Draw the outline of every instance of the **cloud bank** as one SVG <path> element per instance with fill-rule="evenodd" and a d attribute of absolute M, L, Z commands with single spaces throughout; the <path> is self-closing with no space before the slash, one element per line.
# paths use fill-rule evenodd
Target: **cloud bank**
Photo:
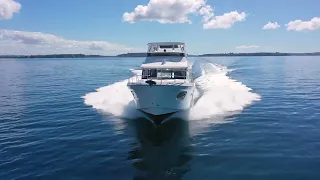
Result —
<path fill-rule="evenodd" d="M 17 2 L 16 2 L 13 0 L 0 0 L 0 20 L 7 20 L 12 18 L 14 13 L 18 13 L 19 12 L 21 8 L 21 4 Z"/>
<path fill-rule="evenodd" d="M 11 55 L 20 54 L 24 54 L 28 55 L 33 54 L 41 54 L 64 53 L 74 53 L 97 54 L 112 54 L 112 55 L 124 52 L 132 52 L 136 50 L 135 48 L 131 48 L 123 45 L 115 44 L 103 41 L 83 41 L 71 40 L 56 36 L 56 35 L 49 34 L 38 32 L 14 31 L 12 30 L 0 30 L 0 54 L 13 54 Z"/>
<path fill-rule="evenodd" d="M 305 21 L 299 20 L 291 21 L 287 24 L 286 25 L 288 31 L 310 31 L 319 30 L 320 28 L 320 17 L 314 17 L 309 21 Z"/>
<path fill-rule="evenodd" d="M 280 26 L 277 22 L 271 23 L 273 22 L 269 22 L 265 25 L 264 25 L 262 29 L 266 30 L 275 29 L 279 28 Z"/>
<path fill-rule="evenodd" d="M 214 16 L 213 9 L 211 5 L 206 4 L 206 0 L 150 0 L 147 5 L 139 5 L 135 8 L 133 12 L 125 12 L 123 15 L 123 21 L 131 23 L 135 23 L 139 21 L 156 21 L 163 24 L 170 23 L 193 23 L 189 18 L 190 15 L 199 15 L 203 17 L 203 29 L 226 29 L 231 27 L 235 22 L 240 21 L 244 21 L 247 16 L 245 12 L 238 13 L 237 11 L 233 11 L 224 14 L 220 16 Z"/>

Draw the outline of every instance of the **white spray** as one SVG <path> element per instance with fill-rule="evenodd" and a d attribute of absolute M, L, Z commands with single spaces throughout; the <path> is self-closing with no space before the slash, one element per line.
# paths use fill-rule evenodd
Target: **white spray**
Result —
<path fill-rule="evenodd" d="M 193 69 L 196 75 L 196 80 L 197 94 L 196 103 L 189 113 L 189 120 L 199 120 L 211 118 L 211 117 L 227 115 L 233 112 L 238 112 L 244 110 L 242 109 L 256 101 L 260 100 L 260 96 L 252 92 L 250 88 L 235 80 L 231 79 L 227 76 L 228 70 L 226 67 L 219 65 L 210 63 L 194 64 Z M 126 85 L 128 80 L 124 80 L 98 89 L 94 92 L 88 93 L 83 97 L 86 104 L 96 109 L 113 116 L 129 118 L 134 118 L 143 114 L 136 110 L 133 101 L 132 94 Z M 135 74 L 139 74 L 142 72 L 138 70 L 130 70 Z"/>

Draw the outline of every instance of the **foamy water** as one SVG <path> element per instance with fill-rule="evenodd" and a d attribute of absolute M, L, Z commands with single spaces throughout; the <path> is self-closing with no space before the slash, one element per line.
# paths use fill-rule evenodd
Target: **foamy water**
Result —
<path fill-rule="evenodd" d="M 229 114 L 242 111 L 246 107 L 250 105 L 256 101 L 260 100 L 260 96 L 252 91 L 250 88 L 238 81 L 232 79 L 227 75 L 230 70 L 226 67 L 221 65 L 210 63 L 194 63 L 193 68 L 196 78 L 196 102 L 194 107 L 190 111 L 187 118 L 190 120 L 199 120 L 206 119 L 217 116 L 229 115 Z M 94 92 L 88 93 L 83 97 L 85 104 L 91 106 L 96 109 L 110 115 L 127 118 L 132 118 L 144 115 L 135 109 L 131 92 L 126 85 L 128 80 L 124 80 L 98 89 Z M 130 70 L 135 74 L 139 74 L 142 72 L 138 70 Z"/>

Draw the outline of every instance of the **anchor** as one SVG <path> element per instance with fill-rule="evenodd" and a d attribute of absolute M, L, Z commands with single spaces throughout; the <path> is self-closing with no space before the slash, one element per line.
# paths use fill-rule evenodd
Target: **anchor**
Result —
<path fill-rule="evenodd" d="M 150 88 L 152 85 L 156 85 L 156 82 L 152 80 L 148 80 L 144 82 L 148 84 L 149 84 Z"/>

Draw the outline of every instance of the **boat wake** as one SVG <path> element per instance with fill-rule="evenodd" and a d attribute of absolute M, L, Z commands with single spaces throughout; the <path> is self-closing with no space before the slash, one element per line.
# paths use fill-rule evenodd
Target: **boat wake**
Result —
<path fill-rule="evenodd" d="M 196 84 L 197 96 L 196 102 L 194 106 L 190 111 L 190 116 L 189 118 L 193 120 L 210 118 L 213 116 L 218 116 L 229 115 L 237 112 L 241 112 L 244 108 L 250 105 L 256 101 L 260 101 L 260 97 L 258 94 L 251 92 L 253 90 L 242 83 L 232 79 L 228 75 L 229 72 L 233 71 L 224 66 L 217 64 L 207 63 L 202 64 L 198 64 L 199 67 L 194 69 L 200 71 L 198 74 L 196 71 L 196 75 L 199 74 L 195 81 Z"/>
<path fill-rule="evenodd" d="M 251 92 L 250 88 L 238 81 L 231 79 L 227 74 L 231 71 L 226 67 L 221 65 L 210 63 L 194 63 L 193 70 L 195 74 L 196 89 L 196 99 L 195 104 L 188 114 L 188 120 L 201 120 L 219 116 L 226 116 L 236 112 L 240 112 L 246 107 L 255 102 L 260 100 L 260 96 L 258 94 Z M 125 118 L 135 118 L 145 116 L 141 112 L 136 110 L 134 104 L 132 94 L 126 85 L 128 81 L 127 79 L 98 89 L 96 91 L 89 93 L 83 96 L 85 104 L 90 106 L 102 112 L 113 116 Z M 142 72 L 138 70 L 130 70 L 135 74 L 139 74 Z M 175 115 L 179 117 L 179 114 Z"/>

